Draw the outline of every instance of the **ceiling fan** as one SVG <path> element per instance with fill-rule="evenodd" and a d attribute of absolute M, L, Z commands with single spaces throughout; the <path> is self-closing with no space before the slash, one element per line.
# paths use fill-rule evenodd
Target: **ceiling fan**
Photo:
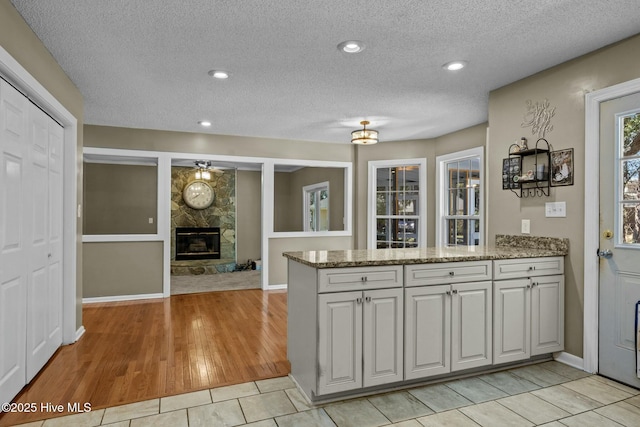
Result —
<path fill-rule="evenodd" d="M 195 175 L 195 179 L 199 179 L 210 180 L 211 178 L 211 172 L 216 173 L 222 173 L 223 171 L 219 169 L 214 167 L 211 161 L 197 160 L 194 162 L 196 170 L 197 168 Z"/>

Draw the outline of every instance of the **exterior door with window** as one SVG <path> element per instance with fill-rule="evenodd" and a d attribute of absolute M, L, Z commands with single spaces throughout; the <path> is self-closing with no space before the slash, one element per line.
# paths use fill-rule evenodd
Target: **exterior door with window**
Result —
<path fill-rule="evenodd" d="M 637 348 L 636 304 L 640 298 L 640 94 L 634 94 L 602 103 L 600 121 L 600 231 L 599 321 L 599 362 L 598 373 L 634 387 L 640 387 L 639 373 L 636 362 Z"/>

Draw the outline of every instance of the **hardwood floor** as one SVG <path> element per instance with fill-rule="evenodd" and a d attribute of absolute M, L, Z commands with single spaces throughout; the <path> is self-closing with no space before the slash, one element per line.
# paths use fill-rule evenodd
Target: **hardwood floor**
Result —
<path fill-rule="evenodd" d="M 86 332 L 76 344 L 61 347 L 48 364 L 14 401 L 39 404 L 49 402 L 57 405 L 78 402 L 82 405 L 87 401 L 95 409 L 203 389 L 286 375 L 290 372 L 286 351 L 287 294 L 283 291 L 241 290 L 198 294 L 178 295 L 164 299 L 129 302 L 91 304 L 83 306 L 83 322 Z M 0 414 L 0 426 L 7 426 L 51 417 L 55 415 L 37 411 L 31 414 Z"/>

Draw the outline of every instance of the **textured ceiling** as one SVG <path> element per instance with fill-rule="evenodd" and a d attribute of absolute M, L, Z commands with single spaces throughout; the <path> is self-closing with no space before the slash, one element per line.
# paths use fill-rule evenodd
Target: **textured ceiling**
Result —
<path fill-rule="evenodd" d="M 636 0 L 431 0 L 154 0 L 11 0 L 84 96 L 86 124 L 347 143 L 359 120 L 369 119 L 383 141 L 431 138 L 487 121 L 488 91 L 640 32 L 640 2 Z M 346 55 L 335 48 L 339 42 L 362 39 L 367 48 L 359 54 Z M 469 67 L 454 73 L 443 71 L 442 64 L 457 58 L 469 61 Z M 229 79 L 219 82 L 206 75 L 210 69 L 223 69 L 232 73 Z M 214 124 L 205 131 L 196 123 L 206 118 Z"/>

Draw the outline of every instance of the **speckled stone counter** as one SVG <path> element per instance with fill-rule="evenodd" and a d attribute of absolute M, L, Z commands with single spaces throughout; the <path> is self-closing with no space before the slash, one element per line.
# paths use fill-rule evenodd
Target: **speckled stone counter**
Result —
<path fill-rule="evenodd" d="M 496 235 L 496 246 L 479 246 L 443 247 L 404 249 L 391 249 L 328 251 L 321 251 L 287 252 L 282 255 L 289 259 L 316 268 L 332 268 L 410 264 L 418 264 L 465 261 L 473 261 L 562 256 L 568 255 L 568 239 L 561 238 L 522 236 Z"/>

